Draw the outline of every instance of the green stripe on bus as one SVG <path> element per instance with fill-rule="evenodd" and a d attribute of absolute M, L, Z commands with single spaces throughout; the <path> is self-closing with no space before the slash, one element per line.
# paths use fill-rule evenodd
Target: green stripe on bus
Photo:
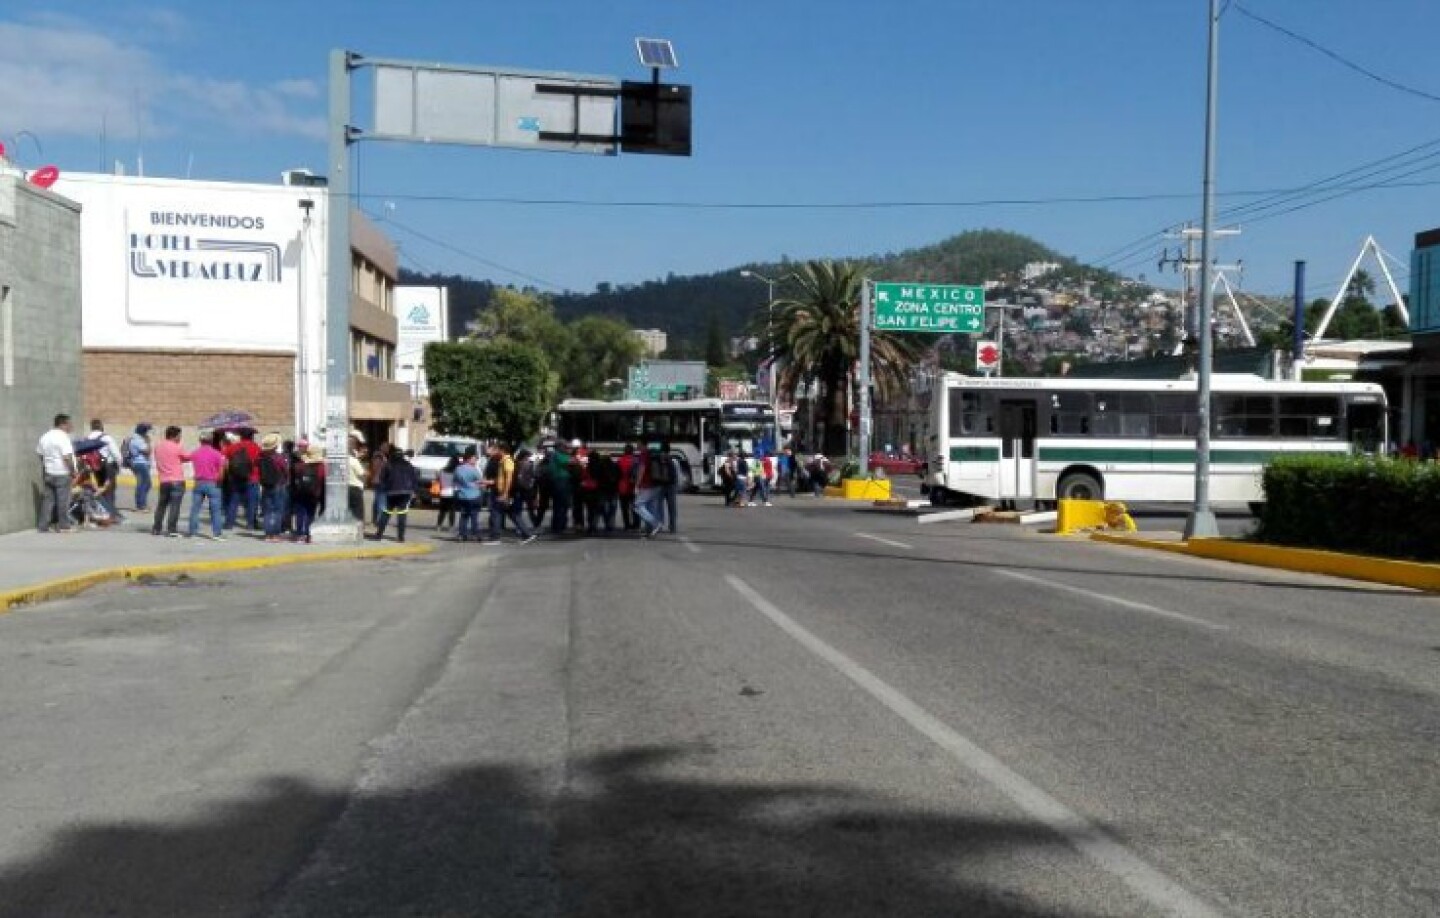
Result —
<path fill-rule="evenodd" d="M 1000 458 L 1000 448 L 991 446 L 951 446 L 949 457 L 951 461 L 978 461 L 995 462 Z"/>
<path fill-rule="evenodd" d="M 1193 464 L 1196 460 L 1196 452 L 1193 448 L 1159 449 L 1113 447 L 1043 447 L 1039 449 L 1039 461 L 1062 462 L 1118 463 Z M 1275 450 L 1230 450 L 1212 449 L 1211 460 L 1213 464 L 1251 465 L 1263 465 L 1287 451 Z"/>

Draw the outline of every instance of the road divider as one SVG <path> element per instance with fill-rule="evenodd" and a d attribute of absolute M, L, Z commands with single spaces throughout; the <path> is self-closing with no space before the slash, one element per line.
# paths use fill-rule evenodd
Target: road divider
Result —
<path fill-rule="evenodd" d="M 1319 550 L 1270 545 L 1233 539 L 1213 538 L 1176 541 L 1145 538 L 1141 536 L 1093 532 L 1089 537 L 1095 541 L 1170 552 L 1177 554 L 1303 573 L 1318 574 L 1377 583 L 1429 592 L 1440 592 L 1440 564 L 1405 561 Z"/>
<path fill-rule="evenodd" d="M 102 583 L 153 577 L 172 577 L 246 570 L 320 562 L 414 557 L 431 553 L 433 546 L 417 545 L 298 552 L 294 554 L 188 561 L 149 565 L 131 565 L 100 569 L 6 591 L 0 593 L 0 615 L 16 608 L 73 596 Z"/>

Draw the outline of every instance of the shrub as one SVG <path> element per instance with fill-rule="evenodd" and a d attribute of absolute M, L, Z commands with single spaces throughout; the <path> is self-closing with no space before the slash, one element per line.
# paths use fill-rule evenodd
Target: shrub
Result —
<path fill-rule="evenodd" d="M 1277 458 L 1263 473 L 1265 501 L 1256 535 L 1261 541 L 1418 560 L 1440 560 L 1440 466 L 1431 463 L 1346 456 L 1305 455 Z"/>

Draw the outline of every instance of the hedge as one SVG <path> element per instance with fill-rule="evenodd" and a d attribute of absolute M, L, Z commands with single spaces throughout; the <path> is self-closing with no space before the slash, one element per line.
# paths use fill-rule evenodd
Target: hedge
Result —
<path fill-rule="evenodd" d="M 1261 541 L 1292 546 L 1321 548 L 1403 559 L 1440 560 L 1440 464 L 1346 456 L 1305 455 L 1277 458 L 1263 473 L 1265 501 L 1256 535 Z"/>

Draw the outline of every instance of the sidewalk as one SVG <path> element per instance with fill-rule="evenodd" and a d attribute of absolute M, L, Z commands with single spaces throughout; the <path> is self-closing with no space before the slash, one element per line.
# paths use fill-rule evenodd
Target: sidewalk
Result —
<path fill-rule="evenodd" d="M 151 514 L 131 512 L 125 523 L 106 529 L 78 530 L 65 534 L 26 531 L 0 536 L 0 614 L 12 607 L 72 595 L 99 583 L 147 574 L 175 576 L 184 573 L 196 574 L 221 570 L 240 570 L 288 564 L 364 558 L 402 557 L 428 553 L 432 546 L 371 543 L 349 546 L 264 543 L 260 537 L 242 529 L 228 531 L 223 543 L 201 538 L 165 538 L 150 535 Z"/>

